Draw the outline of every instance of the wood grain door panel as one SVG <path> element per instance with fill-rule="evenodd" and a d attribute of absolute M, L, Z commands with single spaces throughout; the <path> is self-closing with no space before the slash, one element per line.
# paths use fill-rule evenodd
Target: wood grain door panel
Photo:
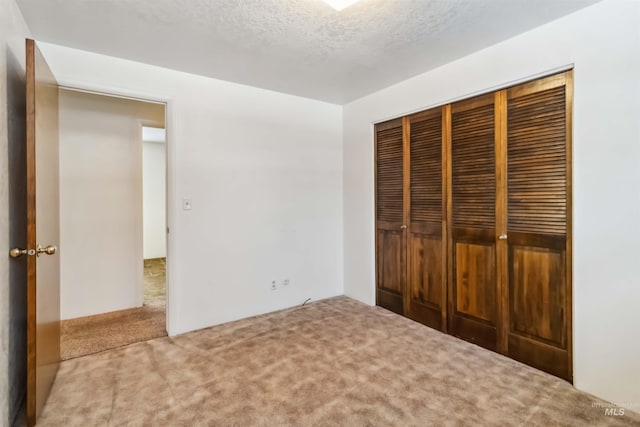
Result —
<path fill-rule="evenodd" d="M 492 350 L 496 350 L 497 329 L 496 320 L 496 280 L 495 257 L 495 245 L 491 243 L 480 244 L 477 238 L 471 244 L 461 239 L 456 239 L 453 255 L 454 272 L 453 276 L 454 288 L 454 307 L 451 330 L 454 335 Z"/>
<path fill-rule="evenodd" d="M 406 285 L 406 232 L 403 226 L 405 213 L 404 137 L 402 120 L 394 120 L 376 125 L 375 133 L 376 167 L 376 299 L 378 305 L 400 314 L 404 314 L 404 289 Z"/>
<path fill-rule="evenodd" d="M 565 262 L 564 251 L 554 251 L 547 248 L 540 248 L 528 246 L 519 246 L 510 244 L 510 265 L 511 269 L 509 279 L 511 332 L 532 339 L 536 339 L 551 345 L 566 349 L 566 298 L 564 278 L 564 270 Z"/>
<path fill-rule="evenodd" d="M 442 263 L 442 243 L 440 238 L 417 234 L 413 234 L 410 240 L 410 270 L 411 284 L 410 289 L 411 295 L 411 299 L 419 302 L 423 304 L 429 304 L 439 309 L 442 301 L 442 282 L 443 278 Z"/>
<path fill-rule="evenodd" d="M 407 158 L 409 164 L 408 251 L 408 275 L 407 316 L 428 326 L 441 330 L 445 330 L 446 306 L 446 246 L 441 242 L 446 241 L 446 229 L 443 225 L 445 216 L 444 211 L 446 190 L 443 174 L 443 165 L 446 160 L 443 133 L 443 108 L 436 108 L 410 116 L 407 123 L 409 140 Z"/>
<path fill-rule="evenodd" d="M 443 289 L 444 272 L 443 267 L 443 244 L 440 236 L 435 237 L 416 233 L 412 233 L 409 239 L 409 271 L 410 317 L 436 329 L 442 329 Z"/>
<path fill-rule="evenodd" d="M 27 145 L 27 247 L 33 250 L 40 246 L 59 246 L 59 172 L 58 85 L 42 54 L 33 40 L 26 40 Z M 60 361 L 60 287 L 59 256 L 57 252 L 51 255 L 28 256 L 27 303 L 27 389 L 26 404 L 27 426 L 34 426 L 46 401 L 58 370 Z"/>
<path fill-rule="evenodd" d="M 448 211 L 450 227 L 449 275 L 451 283 L 449 289 L 449 331 L 454 335 L 495 351 L 497 347 L 497 314 L 498 302 L 495 243 L 496 211 L 496 144 L 494 94 L 488 94 L 451 105 L 451 183 L 450 187 L 451 207 Z"/>
<path fill-rule="evenodd" d="M 377 293 L 378 305 L 400 314 L 403 314 L 403 293 L 404 261 L 403 259 L 404 245 L 403 233 L 398 230 L 394 231 L 379 229 L 377 237 Z"/>
<path fill-rule="evenodd" d="M 378 272 L 378 288 L 401 295 L 403 290 L 402 278 L 403 274 L 404 263 L 401 256 L 403 247 L 403 237 L 400 231 L 379 230 L 377 239 L 378 243 L 378 250 L 377 252 L 379 261 Z"/>
<path fill-rule="evenodd" d="M 572 382 L 572 371 L 568 359 L 567 351 L 551 345 L 548 345 L 538 340 L 532 339 L 516 334 L 510 334 L 508 341 L 509 351 L 508 356 L 523 363 Z"/>
<path fill-rule="evenodd" d="M 508 164 L 507 168 L 508 196 L 507 218 L 509 265 L 508 283 L 509 307 L 506 319 L 508 330 L 508 356 L 566 379 L 572 380 L 571 353 L 570 217 L 571 207 L 570 179 L 571 161 L 570 155 L 571 137 L 571 71 L 550 77 L 516 86 L 507 90 L 507 142 Z"/>
<path fill-rule="evenodd" d="M 482 245 L 475 243 L 466 243 L 457 241 L 455 252 L 456 309 L 456 313 L 465 315 L 473 319 L 485 321 L 488 325 L 495 326 L 496 318 L 496 307 L 495 303 L 496 295 L 495 283 L 496 279 L 495 262 L 495 250 L 493 244 Z"/>

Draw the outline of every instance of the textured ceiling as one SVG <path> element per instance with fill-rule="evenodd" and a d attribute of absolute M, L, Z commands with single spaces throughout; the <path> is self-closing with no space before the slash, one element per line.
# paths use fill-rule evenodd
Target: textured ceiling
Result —
<path fill-rule="evenodd" d="M 363 0 L 339 13 L 320 0 L 17 0 L 35 39 L 39 40 L 278 91 L 342 104 L 453 60 L 594 3 L 599 0 Z"/>

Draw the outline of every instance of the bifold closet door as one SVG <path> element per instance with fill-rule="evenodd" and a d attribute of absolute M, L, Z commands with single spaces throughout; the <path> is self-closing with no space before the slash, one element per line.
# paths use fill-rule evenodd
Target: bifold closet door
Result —
<path fill-rule="evenodd" d="M 378 305 L 568 380 L 572 380 L 571 203 L 571 153 L 572 75 L 570 71 L 376 125 L 376 280 Z"/>
<path fill-rule="evenodd" d="M 446 162 L 446 149 L 443 151 L 443 111 L 447 107 L 439 107 L 409 117 L 408 123 L 409 131 L 409 185 L 408 256 L 408 286 L 406 300 L 408 317 L 439 330 L 445 330 L 446 326 L 445 310 L 446 306 L 446 227 L 444 227 L 444 212 L 446 188 L 444 187 L 443 166 Z"/>
<path fill-rule="evenodd" d="M 398 119 L 376 125 L 375 132 L 376 218 L 376 297 L 378 305 L 400 314 L 404 314 L 404 306 L 403 301 L 406 282 L 406 227 L 404 223 L 405 213 L 405 189 L 403 119 Z"/>
<path fill-rule="evenodd" d="M 448 262 L 449 266 L 449 288 L 448 327 L 449 333 L 492 350 L 497 350 L 498 299 L 496 257 L 496 154 L 495 110 L 494 94 L 489 94 L 456 103 L 451 105 L 451 127 L 449 131 L 451 136 L 451 183 L 449 187 L 451 207 L 448 211 L 448 222 L 450 226 Z"/>
<path fill-rule="evenodd" d="M 571 265 L 570 204 L 572 71 L 509 88 L 507 92 L 508 201 L 508 301 L 508 356 L 571 381 Z"/>

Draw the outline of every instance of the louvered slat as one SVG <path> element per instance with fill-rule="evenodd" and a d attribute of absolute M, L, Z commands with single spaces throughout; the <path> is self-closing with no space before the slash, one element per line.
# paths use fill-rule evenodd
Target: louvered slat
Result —
<path fill-rule="evenodd" d="M 377 220 L 401 222 L 403 217 L 403 149 L 402 126 L 377 131 L 377 181 L 376 185 L 377 193 Z"/>
<path fill-rule="evenodd" d="M 495 174 L 494 108 L 491 104 L 452 114 L 452 168 L 453 226 L 458 227 L 465 227 L 485 229 L 493 229 L 495 225 L 495 193 L 496 189 Z"/>
<path fill-rule="evenodd" d="M 565 87 L 561 86 L 555 88 L 514 98 L 508 100 L 508 231 L 562 235 L 566 235 L 567 211 L 566 152 L 566 132 Z"/>
<path fill-rule="evenodd" d="M 421 120 L 417 120 L 411 123 L 410 132 L 410 173 L 411 193 L 410 214 L 412 223 L 421 222 L 433 222 L 440 223 L 442 219 L 442 119 L 440 114 Z"/>

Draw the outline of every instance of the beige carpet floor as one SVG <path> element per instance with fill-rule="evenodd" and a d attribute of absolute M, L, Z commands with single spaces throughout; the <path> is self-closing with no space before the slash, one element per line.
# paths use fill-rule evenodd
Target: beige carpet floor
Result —
<path fill-rule="evenodd" d="M 640 415 L 627 411 L 622 417 L 604 416 L 606 403 L 573 388 L 569 383 L 494 353 L 423 326 L 380 308 L 370 307 L 345 297 L 339 297 L 283 311 L 231 323 L 170 338 L 161 338 L 63 362 L 38 426 L 309 426 L 488 426 L 556 426 L 640 425 Z"/>
<path fill-rule="evenodd" d="M 142 307 L 73 319 L 61 321 L 61 360 L 66 360 L 81 356 L 92 354 L 126 345 L 151 339 L 166 336 L 166 281 L 165 277 L 166 265 L 164 259 L 145 260 L 144 267 L 144 303 Z"/>

